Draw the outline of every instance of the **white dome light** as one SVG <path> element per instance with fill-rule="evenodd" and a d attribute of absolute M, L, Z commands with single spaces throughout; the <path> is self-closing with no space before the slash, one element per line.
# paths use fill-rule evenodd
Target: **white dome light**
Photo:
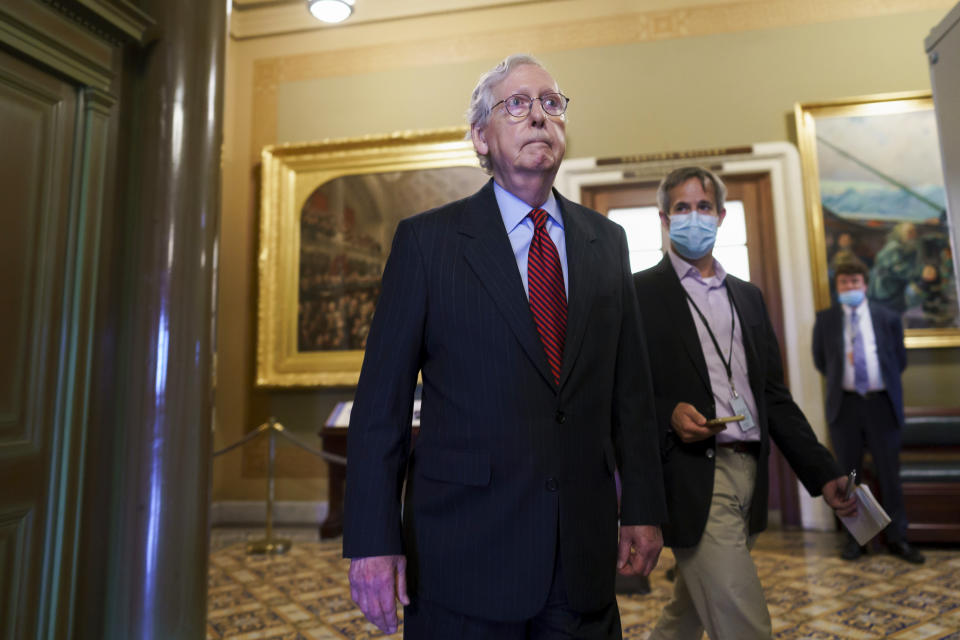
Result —
<path fill-rule="evenodd" d="M 309 0 L 309 9 L 312 15 L 319 20 L 329 23 L 339 23 L 344 21 L 352 14 L 353 8 L 354 0 Z"/>

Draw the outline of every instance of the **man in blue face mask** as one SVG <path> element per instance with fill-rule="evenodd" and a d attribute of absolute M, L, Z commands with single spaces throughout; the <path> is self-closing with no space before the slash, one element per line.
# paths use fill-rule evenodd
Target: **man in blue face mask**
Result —
<path fill-rule="evenodd" d="M 759 288 L 728 274 L 712 254 L 718 229 L 724 218 L 725 186 L 715 174 L 700 167 L 686 167 L 671 172 L 658 187 L 658 204 L 663 225 L 669 231 L 670 249 L 658 265 L 634 276 L 650 358 L 669 520 L 663 527 L 664 544 L 672 548 L 677 562 L 674 594 L 649 638 L 699 639 L 705 629 L 712 640 L 773 637 L 762 586 L 749 552 L 755 537 L 767 525 L 768 459 L 771 439 L 776 442 L 809 492 L 823 497 L 841 516 L 856 513 L 855 499 L 843 499 L 847 479 L 827 449 L 821 445 L 784 384 L 779 347 Z"/>
<path fill-rule="evenodd" d="M 835 453 L 845 469 L 860 469 L 864 448 L 870 451 L 874 463 L 884 508 L 892 519 L 885 533 L 890 552 L 912 563 L 924 563 L 924 556 L 905 540 L 907 523 L 899 474 L 900 432 L 904 420 L 901 375 L 906 366 L 906 356 L 900 315 L 878 304 L 866 301 L 868 270 L 860 261 L 838 262 L 835 275 L 839 303 L 817 314 L 813 337 L 813 356 L 816 367 L 826 378 L 826 412 Z M 845 560 L 856 560 L 864 551 L 850 535 L 841 554 Z"/>

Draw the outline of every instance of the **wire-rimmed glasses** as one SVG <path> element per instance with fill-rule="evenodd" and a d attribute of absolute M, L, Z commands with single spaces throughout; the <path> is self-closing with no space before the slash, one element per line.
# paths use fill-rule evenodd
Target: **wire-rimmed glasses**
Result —
<path fill-rule="evenodd" d="M 560 116 L 564 114 L 570 101 L 567 97 L 559 93 L 552 92 L 536 97 L 532 97 L 522 94 L 514 94 L 496 103 L 491 107 L 491 111 L 502 103 L 509 115 L 516 117 L 525 117 L 530 113 L 534 100 L 539 100 L 543 111 L 549 116 Z"/>

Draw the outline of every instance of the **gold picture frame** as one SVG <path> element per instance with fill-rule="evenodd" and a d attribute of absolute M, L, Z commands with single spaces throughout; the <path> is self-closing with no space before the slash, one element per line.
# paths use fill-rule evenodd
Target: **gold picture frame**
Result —
<path fill-rule="evenodd" d="M 950 233 L 952 222 L 948 216 L 932 97 L 929 91 L 878 95 L 795 105 L 795 118 L 803 175 L 816 309 L 832 305 L 831 268 L 843 256 L 860 258 L 870 269 L 868 296 L 903 313 L 907 348 L 960 347 L 960 312 Z"/>
<path fill-rule="evenodd" d="M 261 154 L 261 187 L 256 386 L 266 387 L 356 386 L 363 357 L 362 347 L 379 287 L 379 278 L 399 219 L 471 194 L 489 178 L 480 168 L 465 127 L 445 129 L 266 147 Z"/>

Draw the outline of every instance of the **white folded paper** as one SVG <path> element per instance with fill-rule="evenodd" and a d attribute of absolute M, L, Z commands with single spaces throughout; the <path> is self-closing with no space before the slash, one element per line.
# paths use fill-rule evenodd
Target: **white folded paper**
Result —
<path fill-rule="evenodd" d="M 353 405 L 353 401 L 345 401 L 343 402 L 338 402 L 327 419 L 325 426 L 329 428 L 344 428 L 348 427 Z"/>
<path fill-rule="evenodd" d="M 854 516 L 840 518 L 844 525 L 861 546 L 866 544 L 888 525 L 892 520 L 877 501 L 867 485 L 861 484 L 855 489 L 858 511 Z"/>

